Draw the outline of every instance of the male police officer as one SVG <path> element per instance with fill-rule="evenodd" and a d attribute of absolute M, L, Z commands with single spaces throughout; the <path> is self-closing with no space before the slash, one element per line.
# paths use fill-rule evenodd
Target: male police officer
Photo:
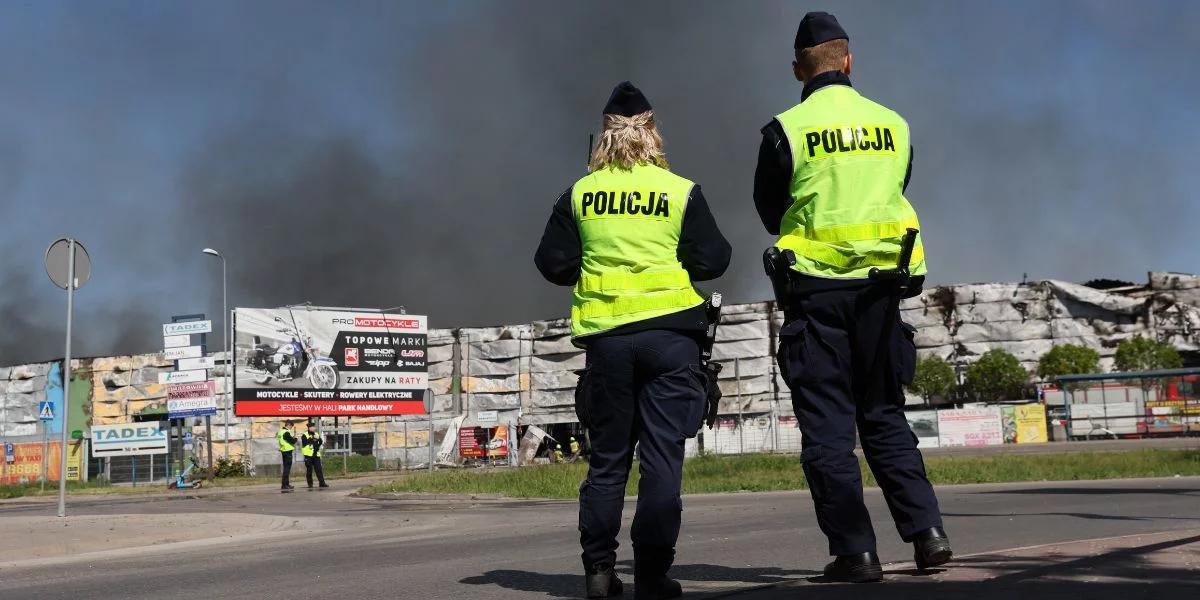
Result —
<path fill-rule="evenodd" d="M 587 348 L 587 366 L 580 379 L 576 403 L 591 437 L 589 472 L 580 489 L 579 527 L 588 598 L 610 597 L 621 593 L 621 583 L 613 573 L 624 492 L 635 443 L 639 451 L 641 475 L 636 513 L 632 528 L 636 598 L 674 598 L 682 593 L 679 583 L 667 577 L 679 532 L 682 506 L 680 491 L 685 440 L 697 432 L 705 403 L 705 374 L 700 365 L 700 342 L 707 325 L 704 301 L 691 282 L 719 277 L 728 265 L 731 249 L 718 229 L 698 185 L 668 171 L 652 109 L 644 95 L 628 81 L 616 86 L 604 110 L 604 128 L 589 165 L 590 173 L 564 192 L 556 202 L 534 261 L 547 280 L 560 285 L 573 285 L 572 333 L 574 344 Z"/>
<path fill-rule="evenodd" d="M 281 424 L 276 436 L 282 459 L 282 470 L 281 491 L 289 491 L 295 489 L 290 483 L 290 475 L 293 459 L 293 452 L 295 448 L 296 440 L 292 433 L 291 429 L 295 422 L 290 420 Z"/>
<path fill-rule="evenodd" d="M 854 454 L 856 422 L 867 461 L 882 489 L 902 540 L 914 543 L 916 563 L 922 568 L 946 563 L 951 555 L 936 499 L 903 412 L 902 385 L 911 382 L 916 353 L 911 331 L 887 305 L 919 292 L 926 270 L 922 246 L 918 240 L 912 255 L 912 283 L 902 291 L 869 280 L 870 270 L 896 268 L 905 230 L 917 227 L 917 216 L 903 194 L 909 178 L 912 157 L 907 123 L 896 113 L 859 95 L 849 80 L 852 64 L 847 35 L 832 15 L 814 11 L 802 19 L 795 42 L 794 76 L 804 84 L 800 102 L 764 127 L 753 193 L 757 210 L 790 267 L 776 270 L 785 316 L 777 359 L 793 395 L 794 408 L 802 431 L 802 462 L 821 528 L 836 559 L 824 570 L 828 580 L 857 582 L 882 580 L 875 537 L 863 498 L 858 462 Z M 876 349 L 887 343 L 876 362 Z"/>
<path fill-rule="evenodd" d="M 323 441 L 316 431 L 315 424 L 310 421 L 307 425 L 307 430 L 300 435 L 301 451 L 304 458 L 307 486 L 309 490 L 313 489 L 313 475 L 315 470 L 320 489 L 329 488 L 323 477 L 322 452 Z"/>

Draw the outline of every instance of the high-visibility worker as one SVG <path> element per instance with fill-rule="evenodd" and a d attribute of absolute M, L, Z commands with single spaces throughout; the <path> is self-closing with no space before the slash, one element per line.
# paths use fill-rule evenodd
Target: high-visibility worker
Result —
<path fill-rule="evenodd" d="M 882 578 L 875 537 L 864 501 L 858 461 L 854 454 L 856 421 L 864 454 L 884 494 L 902 540 L 914 544 L 917 565 L 922 568 L 946 563 L 951 556 L 938 504 L 903 411 L 903 385 L 911 382 L 915 361 L 913 330 L 887 309 L 889 303 L 919 293 L 927 270 L 919 237 L 910 262 L 914 277 L 905 291 L 869 280 L 871 268 L 895 269 L 906 229 L 917 228 L 917 216 L 904 194 L 909 179 L 912 153 L 907 123 L 897 113 L 860 95 L 850 83 L 852 63 L 847 34 L 831 14 L 816 12 L 804 16 L 795 39 L 794 76 L 805 84 L 798 103 L 763 128 L 753 198 L 766 230 L 779 236 L 775 246 L 792 262 L 790 268 L 777 269 L 776 289 L 785 313 L 777 358 L 792 395 L 802 435 L 802 465 L 815 506 L 818 524 L 829 540 L 829 553 L 837 558 L 824 569 L 828 579 L 836 581 L 876 581 Z"/>
<path fill-rule="evenodd" d="M 700 364 L 700 343 L 708 323 L 703 298 L 692 283 L 720 276 L 728 265 L 731 249 L 717 227 L 698 185 L 669 171 L 654 113 L 643 93 L 627 81 L 616 87 L 603 111 L 603 131 L 590 159 L 589 173 L 566 190 L 556 202 L 534 260 L 542 275 L 552 283 L 573 286 L 572 342 L 586 349 L 586 363 L 577 388 L 577 411 L 588 430 L 591 445 L 588 476 L 580 488 L 579 525 L 587 598 L 620 595 L 623 586 L 614 573 L 624 493 L 635 444 L 639 452 L 641 473 L 636 514 L 631 530 L 637 598 L 672 598 L 681 595 L 680 584 L 666 576 L 674 559 L 681 518 L 680 492 L 685 439 L 696 435 L 704 408 L 706 375 Z"/>
<path fill-rule="evenodd" d="M 309 490 L 313 489 L 313 475 L 315 471 L 319 484 L 319 488 L 323 489 L 331 487 L 324 481 L 322 459 L 322 448 L 323 442 L 316 430 L 315 424 L 310 421 L 307 425 L 307 431 L 301 434 L 301 452 L 304 458 L 307 486 Z"/>
<path fill-rule="evenodd" d="M 559 463 L 564 462 L 565 458 L 563 448 L 561 444 L 556 443 L 553 451 L 554 457 L 554 462 Z"/>
<path fill-rule="evenodd" d="M 569 440 L 569 446 L 570 452 L 572 456 L 578 456 L 580 453 L 581 447 L 579 443 L 573 435 Z"/>
<path fill-rule="evenodd" d="M 296 440 L 292 432 L 294 421 L 288 420 L 283 423 L 277 432 L 276 437 L 281 455 L 282 474 L 281 485 L 281 491 L 289 491 L 295 488 L 290 483 L 290 473 L 293 461 L 293 453 L 295 448 Z"/>

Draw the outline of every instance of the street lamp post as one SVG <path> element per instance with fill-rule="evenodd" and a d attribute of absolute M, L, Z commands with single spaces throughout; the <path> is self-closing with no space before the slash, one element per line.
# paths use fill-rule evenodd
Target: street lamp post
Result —
<path fill-rule="evenodd" d="M 231 405 L 232 393 L 231 385 L 232 385 L 231 375 L 233 363 L 231 350 L 228 341 L 228 327 L 226 321 L 228 312 L 227 307 L 227 293 L 226 258 L 219 252 L 211 248 L 204 248 L 202 252 L 221 259 L 222 267 L 222 312 L 221 316 L 222 334 L 222 347 L 226 357 L 225 414 L 223 420 L 224 441 L 223 448 L 224 459 L 228 460 L 230 440 L 229 435 L 229 419 L 233 410 Z"/>

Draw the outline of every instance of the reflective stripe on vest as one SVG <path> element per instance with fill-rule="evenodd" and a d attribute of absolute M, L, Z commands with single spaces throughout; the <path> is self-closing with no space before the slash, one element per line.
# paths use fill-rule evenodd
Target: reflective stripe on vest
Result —
<path fill-rule="evenodd" d="M 276 435 L 279 446 L 281 452 L 290 452 L 294 450 L 295 446 L 284 439 L 284 434 L 289 431 L 285 429 L 280 429 Z"/>
<path fill-rule="evenodd" d="M 805 274 L 834 278 L 866 278 L 873 267 L 895 267 L 906 228 L 919 228 L 918 218 L 902 192 L 910 154 L 908 126 L 898 114 L 865 98 L 848 86 L 833 85 L 816 91 L 801 104 L 776 117 L 787 138 L 793 158 L 793 172 L 790 190 L 793 201 L 782 221 L 777 247 L 794 251 L 797 259 L 794 269 Z M 922 240 L 919 235 L 910 266 L 913 275 L 926 273 Z"/>
<path fill-rule="evenodd" d="M 694 183 L 656 166 L 642 164 L 628 170 L 612 168 L 593 172 L 576 182 L 572 188 L 572 209 L 580 236 L 582 253 L 580 280 L 575 284 L 572 308 L 572 335 L 577 338 L 693 307 L 703 302 L 678 258 L 678 244 L 688 197 Z"/>

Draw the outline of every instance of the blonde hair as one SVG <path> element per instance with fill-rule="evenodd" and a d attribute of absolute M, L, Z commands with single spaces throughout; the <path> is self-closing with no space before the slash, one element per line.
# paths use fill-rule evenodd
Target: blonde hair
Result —
<path fill-rule="evenodd" d="M 592 172 L 611 167 L 628 170 L 637 164 L 648 163 L 665 169 L 669 167 L 663 148 L 663 140 L 655 125 L 654 112 L 650 110 L 630 117 L 612 114 L 605 114 L 600 140 L 593 151 L 588 170 Z"/>

